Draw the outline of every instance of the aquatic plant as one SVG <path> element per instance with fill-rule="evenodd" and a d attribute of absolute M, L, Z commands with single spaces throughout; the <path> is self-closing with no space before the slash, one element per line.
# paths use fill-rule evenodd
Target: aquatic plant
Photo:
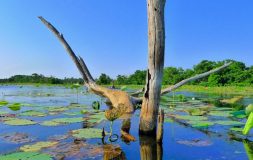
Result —
<path fill-rule="evenodd" d="M 27 110 L 29 111 L 22 112 L 18 115 L 23 116 L 29 116 L 42 117 L 46 116 L 46 113 L 38 111 L 32 110 Z"/>
<path fill-rule="evenodd" d="M 36 122 L 29 120 L 25 119 L 13 118 L 9 118 L 8 120 L 4 121 L 4 124 L 17 126 L 22 125 L 33 125 L 37 123 L 38 122 Z"/>
<path fill-rule="evenodd" d="M 247 116 L 250 115 L 251 112 L 253 112 L 253 104 L 250 104 L 245 108 L 245 112 Z"/>
<path fill-rule="evenodd" d="M 38 142 L 34 144 L 30 145 L 25 145 L 21 147 L 20 148 L 21 151 L 28 152 L 36 152 L 42 150 L 40 149 L 51 147 L 59 143 L 57 142 L 50 141 L 46 141 L 44 142 Z"/>
<path fill-rule="evenodd" d="M 253 126 L 253 112 L 251 112 L 249 116 L 245 125 L 242 133 L 245 135 L 247 135 Z"/>
<path fill-rule="evenodd" d="M 99 110 L 100 109 L 100 105 L 99 101 L 94 101 L 92 104 L 92 108 L 95 110 Z"/>
<path fill-rule="evenodd" d="M 0 106 L 4 106 L 8 104 L 10 102 L 4 101 L 0 101 Z"/>
<path fill-rule="evenodd" d="M 96 138 L 100 138 L 104 137 L 102 135 L 102 130 L 97 128 L 85 128 L 83 129 L 72 130 L 71 132 L 72 136 L 77 137 L 75 138 L 85 139 Z"/>
<path fill-rule="evenodd" d="M 16 153 L 12 153 L 5 155 L 0 155 L 0 159 L 3 160 L 53 160 L 53 159 L 50 155 L 42 153 L 34 152 L 18 152 Z"/>
<path fill-rule="evenodd" d="M 15 103 L 11 104 L 7 107 L 13 111 L 17 111 L 20 110 L 21 106 L 21 104 L 19 103 Z"/>

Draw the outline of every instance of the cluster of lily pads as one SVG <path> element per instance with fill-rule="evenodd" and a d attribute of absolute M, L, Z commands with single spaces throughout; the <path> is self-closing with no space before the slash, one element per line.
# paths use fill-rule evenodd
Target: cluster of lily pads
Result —
<path fill-rule="evenodd" d="M 233 107 L 229 107 L 230 105 L 235 106 L 235 103 L 238 103 L 244 97 L 238 96 L 227 99 L 217 100 L 220 104 L 224 104 L 223 106 L 219 106 L 208 101 L 202 99 L 188 98 L 181 100 L 172 96 L 163 96 L 161 99 L 161 106 L 165 111 L 166 115 L 165 118 L 165 122 L 176 121 L 180 123 L 194 128 L 203 130 L 208 131 L 216 131 L 217 127 L 223 129 L 223 133 L 230 132 L 236 132 L 236 134 L 248 134 L 250 130 L 253 126 L 253 105 L 251 104 L 244 108 L 239 110 Z M 244 124 L 248 118 L 246 125 Z"/>

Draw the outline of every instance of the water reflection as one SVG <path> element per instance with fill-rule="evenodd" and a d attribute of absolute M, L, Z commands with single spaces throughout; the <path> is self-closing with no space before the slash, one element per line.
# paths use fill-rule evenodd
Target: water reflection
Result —
<path fill-rule="evenodd" d="M 139 137 L 140 143 L 140 148 L 141 160 L 162 160 L 163 154 L 163 148 L 162 144 L 156 142 L 156 138 L 155 137 L 141 136 Z"/>
<path fill-rule="evenodd" d="M 253 142 L 247 141 L 248 140 L 244 140 L 243 142 L 245 150 L 249 160 L 253 160 Z"/>

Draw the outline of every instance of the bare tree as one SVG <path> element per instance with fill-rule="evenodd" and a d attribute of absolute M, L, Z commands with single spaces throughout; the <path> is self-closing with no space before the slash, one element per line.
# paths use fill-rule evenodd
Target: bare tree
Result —
<path fill-rule="evenodd" d="M 126 92 L 120 90 L 110 89 L 96 84 L 86 65 L 84 61 L 80 56 L 78 58 L 61 33 L 50 23 L 42 17 L 38 17 L 49 30 L 56 36 L 72 59 L 79 71 L 84 81 L 84 85 L 92 92 L 108 99 L 112 105 L 113 109 L 119 110 L 123 113 L 132 113 L 135 109 L 135 105 L 143 102 L 142 106 L 140 127 L 140 131 L 144 133 L 155 133 L 157 115 L 159 103 L 160 94 L 164 94 L 172 91 L 185 84 L 190 81 L 205 77 L 213 73 L 217 72 L 231 64 L 232 63 L 227 63 L 220 67 L 205 73 L 189 78 L 178 83 L 168 88 L 161 91 L 161 84 L 163 68 L 164 50 L 164 10 L 165 0 L 148 0 L 149 33 L 149 64 L 147 73 L 147 79 L 143 98 L 138 98 L 130 95 Z M 138 91 L 138 94 L 142 92 L 143 91 Z"/>

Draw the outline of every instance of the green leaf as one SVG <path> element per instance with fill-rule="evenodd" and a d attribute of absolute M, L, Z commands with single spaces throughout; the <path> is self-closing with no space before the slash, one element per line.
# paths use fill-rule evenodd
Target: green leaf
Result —
<path fill-rule="evenodd" d="M 0 101 L 0 106 L 4 106 L 8 104 L 8 102 L 6 101 Z"/>
<path fill-rule="evenodd" d="M 86 129 L 82 129 L 74 130 L 72 132 L 72 136 L 77 137 L 75 138 L 85 139 L 96 138 L 100 138 L 104 137 L 102 135 L 102 131 L 101 129 L 93 128 L 84 128 Z"/>
<path fill-rule="evenodd" d="M 53 160 L 53 158 L 49 155 L 48 154 L 44 154 L 36 152 L 16 152 L 18 153 L 13 153 L 5 155 L 0 155 L 0 159 L 3 160 Z"/>
<path fill-rule="evenodd" d="M 176 115 L 175 117 L 178 119 L 186 120 L 191 121 L 198 121 L 207 120 L 207 117 L 201 116 L 197 116 L 183 115 Z"/>
<path fill-rule="evenodd" d="M 31 110 L 30 110 L 23 112 L 18 115 L 23 116 L 29 116 L 42 117 L 46 116 L 47 115 L 43 112 Z"/>
<path fill-rule="evenodd" d="M 253 112 L 253 104 L 250 104 L 246 107 L 245 112 L 245 113 L 247 116 L 250 115 L 251 112 Z"/>
<path fill-rule="evenodd" d="M 5 121 L 4 120 L 4 124 L 17 126 L 22 125 L 33 125 L 37 123 L 35 122 L 30 120 L 24 119 L 15 118 L 11 118 L 9 119 Z"/>
<path fill-rule="evenodd" d="M 7 107 L 13 111 L 17 111 L 20 110 L 21 106 L 21 104 L 19 103 L 13 103 L 15 104 L 11 104 Z"/>
<path fill-rule="evenodd" d="M 21 151 L 28 152 L 34 152 L 39 151 L 43 148 L 47 148 L 55 145 L 59 143 L 57 142 L 53 142 L 47 141 L 45 142 L 38 142 L 34 144 L 30 145 L 25 145 L 21 147 L 20 148 Z"/>
<path fill-rule="evenodd" d="M 219 120 L 221 121 L 215 121 L 216 124 L 223 125 L 227 125 L 236 126 L 240 126 L 244 124 L 241 122 L 235 121 L 223 120 L 225 121 Z"/>
<path fill-rule="evenodd" d="M 244 127 L 243 132 L 244 135 L 247 135 L 253 126 L 253 112 L 251 112 Z"/>
<path fill-rule="evenodd" d="M 100 105 L 99 101 L 94 101 L 92 104 L 92 108 L 95 110 L 99 110 L 100 109 Z"/>

